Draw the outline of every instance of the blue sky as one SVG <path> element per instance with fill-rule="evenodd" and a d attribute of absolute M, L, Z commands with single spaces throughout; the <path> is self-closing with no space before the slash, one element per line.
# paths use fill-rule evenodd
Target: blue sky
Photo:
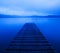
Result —
<path fill-rule="evenodd" d="M 60 15 L 60 0 L 0 0 L 0 14 L 4 14 L 15 15 Z"/>

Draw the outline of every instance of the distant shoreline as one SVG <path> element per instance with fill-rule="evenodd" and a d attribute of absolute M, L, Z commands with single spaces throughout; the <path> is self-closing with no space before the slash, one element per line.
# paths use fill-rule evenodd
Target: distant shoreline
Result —
<path fill-rule="evenodd" d="M 22 16 L 12 15 L 8 15 L 0 14 L 0 18 L 28 18 L 26 17 L 31 18 L 33 17 L 34 18 L 38 17 L 36 18 L 60 18 L 60 15 L 54 15 L 42 16 L 33 15 L 31 16 Z"/>

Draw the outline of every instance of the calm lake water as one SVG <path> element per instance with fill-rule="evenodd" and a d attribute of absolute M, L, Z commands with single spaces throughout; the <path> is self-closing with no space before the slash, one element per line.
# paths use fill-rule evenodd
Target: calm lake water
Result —
<path fill-rule="evenodd" d="M 60 53 L 60 18 L 0 18 L 0 53 L 2 53 L 2 51 L 4 51 L 8 46 L 13 39 L 17 34 L 22 27 L 25 23 L 35 23 L 40 30 L 46 38 L 56 50 L 58 53 Z"/>

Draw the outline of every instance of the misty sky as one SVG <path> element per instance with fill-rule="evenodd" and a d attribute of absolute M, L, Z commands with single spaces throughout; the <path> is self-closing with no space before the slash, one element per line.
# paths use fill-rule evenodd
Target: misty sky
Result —
<path fill-rule="evenodd" d="M 4 14 L 15 15 L 60 15 L 60 0 L 0 0 L 0 14 Z"/>

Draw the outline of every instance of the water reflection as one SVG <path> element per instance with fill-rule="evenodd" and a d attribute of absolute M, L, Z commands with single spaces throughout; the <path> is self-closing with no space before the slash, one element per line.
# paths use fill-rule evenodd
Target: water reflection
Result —
<path fill-rule="evenodd" d="M 49 21 L 48 20 L 48 18 L 3 18 L 5 19 L 1 18 L 0 20 L 0 24 L 2 21 L 2 23 L 9 24 L 18 24 L 29 23 L 34 22 L 41 23 Z"/>

